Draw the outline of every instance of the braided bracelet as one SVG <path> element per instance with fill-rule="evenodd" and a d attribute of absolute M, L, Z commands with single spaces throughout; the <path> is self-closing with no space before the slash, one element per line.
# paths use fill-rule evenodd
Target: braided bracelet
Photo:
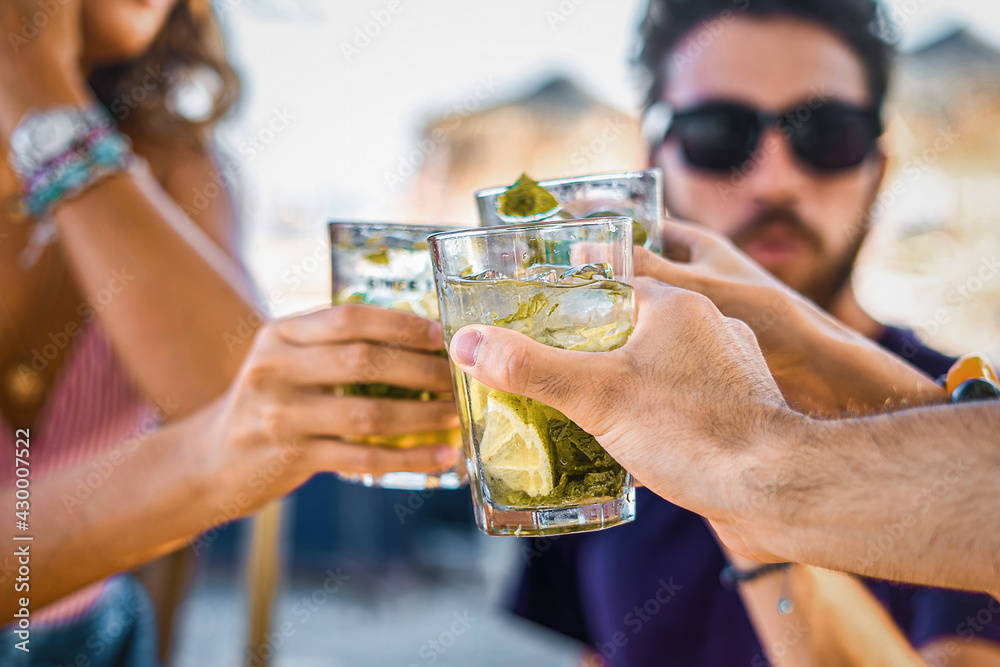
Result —
<path fill-rule="evenodd" d="M 25 214 L 38 220 L 46 219 L 58 203 L 75 197 L 109 176 L 129 169 L 135 158 L 129 139 L 119 132 L 106 110 L 98 104 L 84 107 L 59 107 L 33 112 L 25 117 L 11 135 L 9 160 L 21 183 L 22 190 L 20 207 Z"/>

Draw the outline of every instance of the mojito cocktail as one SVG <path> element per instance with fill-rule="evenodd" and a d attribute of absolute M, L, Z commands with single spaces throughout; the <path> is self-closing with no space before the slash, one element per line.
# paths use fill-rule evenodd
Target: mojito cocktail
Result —
<path fill-rule="evenodd" d="M 634 295 L 626 280 L 631 278 L 630 254 L 618 251 L 631 245 L 631 220 L 622 218 L 455 232 L 431 237 L 446 343 L 463 325 L 486 324 L 513 329 L 549 346 L 583 352 L 608 352 L 624 345 L 634 326 Z M 493 535 L 538 535 L 593 530 L 631 520 L 635 514 L 631 476 L 602 448 L 595 438 L 560 412 L 539 401 L 493 389 L 467 376 L 452 366 L 479 528 Z M 535 228 L 526 235 L 513 230 Z M 589 260 L 578 264 L 573 259 Z"/>
<path fill-rule="evenodd" d="M 513 186 L 484 189 L 475 193 L 481 221 L 486 226 L 572 219 L 624 216 L 633 219 L 633 243 L 659 252 L 659 229 L 664 218 L 662 171 L 658 167 L 641 171 L 624 172 L 535 181 L 524 174 Z"/>
<path fill-rule="evenodd" d="M 330 222 L 331 258 L 333 277 L 333 305 L 352 304 L 366 304 L 405 312 L 435 320 L 439 318 L 427 237 L 448 228 L 423 226 Z M 370 476 L 348 477 L 351 481 L 359 481 L 367 485 L 394 488 L 417 489 L 438 487 L 455 488 L 461 484 L 460 471 L 446 471 L 438 476 L 400 471 L 374 478 Z M 379 447 L 405 448 L 434 444 L 452 444 L 459 449 L 462 445 L 460 430 L 447 430 L 388 436 L 351 436 L 350 441 Z M 425 391 L 365 381 L 363 376 L 354 383 L 334 388 L 340 395 L 422 401 L 445 400 L 452 398 Z"/>

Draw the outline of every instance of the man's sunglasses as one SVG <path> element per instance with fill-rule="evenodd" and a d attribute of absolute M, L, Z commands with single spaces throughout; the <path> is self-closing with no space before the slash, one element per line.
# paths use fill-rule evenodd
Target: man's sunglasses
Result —
<path fill-rule="evenodd" d="M 706 103 L 684 110 L 675 110 L 665 102 L 659 102 L 650 108 L 644 121 L 644 134 L 650 145 L 656 147 L 672 139 L 678 140 L 685 159 L 693 168 L 721 172 L 740 167 L 750 160 L 756 151 L 765 128 L 775 127 L 789 140 L 798 158 L 808 166 L 818 171 L 831 172 L 849 169 L 857 166 L 872 152 L 883 129 L 877 110 L 832 101 L 811 105 L 803 104 L 783 113 L 769 113 L 734 102 L 719 101 Z"/>

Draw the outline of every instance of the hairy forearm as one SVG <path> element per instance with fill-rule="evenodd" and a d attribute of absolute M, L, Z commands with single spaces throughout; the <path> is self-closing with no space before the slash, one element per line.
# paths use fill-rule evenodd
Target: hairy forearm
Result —
<path fill-rule="evenodd" d="M 201 413 L 162 428 L 138 440 L 125 441 L 103 455 L 32 483 L 31 506 L 32 529 L 30 599 L 35 610 L 90 583 L 135 566 L 177 548 L 208 527 L 227 518 L 219 507 L 232 496 L 230 475 L 212 475 L 205 467 L 203 434 L 207 414 Z M 9 619 L 15 610 L 15 594 L 0 595 L 1 618 Z M 14 488 L 1 493 L 5 507 L 14 507 Z"/>
<path fill-rule="evenodd" d="M 770 510 L 761 517 L 761 542 L 783 559 L 889 579 L 983 591 L 996 591 L 1000 584 L 1000 489 L 1000 406 L 988 403 L 920 408 L 872 417 L 820 422 L 796 417 L 773 432 L 774 447 L 744 470 L 751 501 Z"/>
<path fill-rule="evenodd" d="M 98 317 L 125 363 L 147 396 L 180 405 L 173 418 L 194 410 L 219 395 L 231 381 L 249 345 L 249 339 L 236 343 L 224 334 L 237 332 L 238 322 L 254 321 L 252 289 L 239 265 L 196 227 L 148 174 L 119 175 L 101 183 L 79 197 L 59 207 L 56 216 L 62 243 L 85 301 L 80 307 L 85 316 Z"/>

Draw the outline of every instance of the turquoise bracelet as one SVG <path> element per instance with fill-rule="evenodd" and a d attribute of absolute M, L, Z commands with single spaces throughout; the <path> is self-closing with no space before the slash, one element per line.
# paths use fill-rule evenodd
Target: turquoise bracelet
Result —
<path fill-rule="evenodd" d="M 80 144 L 48 164 L 37 174 L 33 175 L 23 196 L 23 201 L 28 214 L 35 219 L 47 218 L 54 207 L 59 203 L 77 196 L 108 176 L 125 171 L 131 166 L 134 158 L 129 139 L 115 129 L 100 134 L 91 141 Z"/>

